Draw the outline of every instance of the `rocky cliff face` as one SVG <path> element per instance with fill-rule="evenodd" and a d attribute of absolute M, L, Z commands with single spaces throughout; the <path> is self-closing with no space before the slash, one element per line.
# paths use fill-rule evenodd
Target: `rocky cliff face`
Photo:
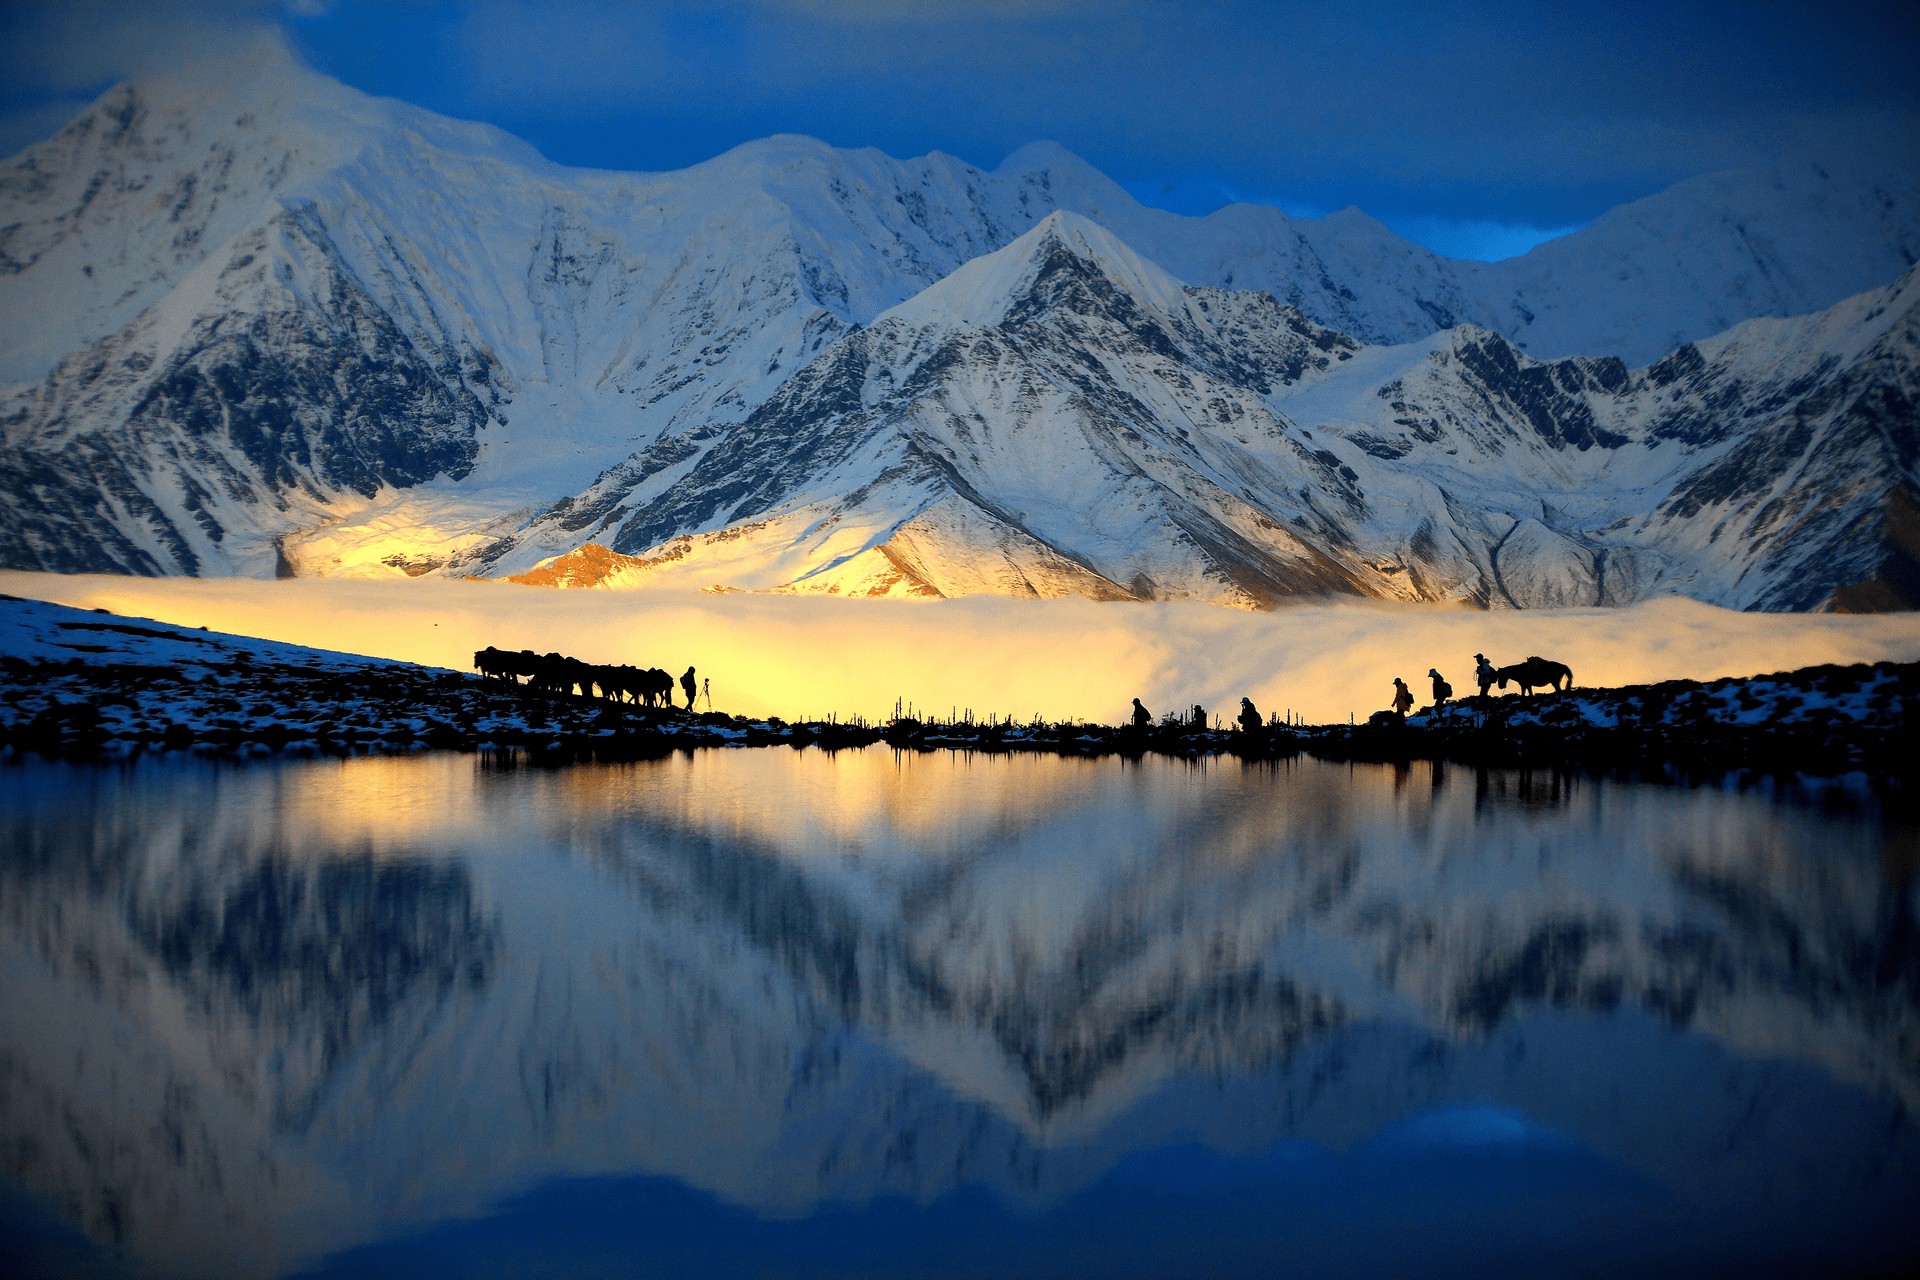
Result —
<path fill-rule="evenodd" d="M 311 209 L 294 209 L 229 245 L 229 256 L 204 262 L 187 279 L 198 307 L 158 304 L 121 332 L 62 362 L 51 378 L 17 395 L 3 424 L 8 448 L 0 464 L 0 497 L 7 515 L 0 556 L 56 571 L 197 574 L 224 568 L 271 573 L 275 538 L 291 524 L 322 520 L 338 495 L 372 498 L 386 487 L 412 487 L 440 474 L 458 480 L 472 472 L 477 435 L 499 398 L 491 358 L 464 341 L 426 346 L 411 339 L 361 287 Z"/>

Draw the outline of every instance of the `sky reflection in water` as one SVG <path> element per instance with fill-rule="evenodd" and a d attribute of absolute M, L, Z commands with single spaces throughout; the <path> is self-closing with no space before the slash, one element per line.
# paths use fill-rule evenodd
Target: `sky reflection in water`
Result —
<path fill-rule="evenodd" d="M 637 765 L 532 769 L 509 757 L 435 756 L 231 767 L 157 760 L 118 770 L 35 763 L 2 769 L 0 1142 L 13 1190 L 7 1248 L 45 1271 L 153 1268 L 185 1274 L 999 1274 L 1342 1273 L 1799 1267 L 1909 1255 L 1918 1241 L 1902 1209 L 1920 1192 L 1913 845 L 1872 809 L 1455 769 L 909 755 L 713 751 Z"/>

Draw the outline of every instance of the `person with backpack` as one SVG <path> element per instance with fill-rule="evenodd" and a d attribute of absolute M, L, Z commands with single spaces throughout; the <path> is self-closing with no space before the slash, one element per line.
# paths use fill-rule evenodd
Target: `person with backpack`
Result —
<path fill-rule="evenodd" d="M 1483 698 L 1487 697 L 1490 689 L 1498 678 L 1498 671 L 1488 660 L 1485 655 L 1476 653 L 1475 657 L 1476 663 L 1475 678 L 1479 686 L 1479 696 Z"/>
<path fill-rule="evenodd" d="M 1396 677 L 1393 681 L 1396 691 L 1392 703 L 1392 707 L 1397 723 L 1404 723 L 1406 715 L 1414 705 L 1414 698 L 1409 689 L 1401 678 Z"/>
<path fill-rule="evenodd" d="M 1448 699 L 1452 697 L 1453 691 L 1451 686 L 1440 674 L 1436 668 L 1430 668 L 1429 674 L 1432 680 L 1432 688 L 1434 703 L 1434 711 L 1437 713 L 1443 709 Z"/>

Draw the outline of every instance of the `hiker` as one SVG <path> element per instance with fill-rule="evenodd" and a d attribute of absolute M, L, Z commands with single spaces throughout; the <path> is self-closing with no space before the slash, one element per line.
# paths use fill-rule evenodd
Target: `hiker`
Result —
<path fill-rule="evenodd" d="M 1451 685 L 1441 676 L 1435 668 L 1430 668 L 1429 674 L 1432 680 L 1432 689 L 1434 701 L 1434 710 L 1437 714 L 1442 710 L 1453 692 Z"/>
<path fill-rule="evenodd" d="M 1132 723 L 1135 728 L 1146 728 L 1152 723 L 1152 713 L 1146 708 L 1136 696 L 1132 701 Z"/>
<path fill-rule="evenodd" d="M 1393 681 L 1396 691 L 1392 704 L 1392 708 L 1395 714 L 1397 722 L 1404 723 L 1406 715 L 1414 705 L 1414 699 L 1409 689 L 1401 678 L 1396 677 Z"/>
<path fill-rule="evenodd" d="M 1475 678 L 1479 686 L 1479 696 L 1483 698 L 1488 696 L 1489 690 L 1498 678 L 1498 672 L 1483 653 L 1475 655 L 1476 663 Z"/>
<path fill-rule="evenodd" d="M 1260 729 L 1263 724 L 1262 717 L 1250 699 L 1243 696 L 1241 703 L 1241 708 L 1237 719 L 1242 731 L 1250 734 Z"/>
<path fill-rule="evenodd" d="M 691 712 L 694 706 L 697 687 L 697 682 L 695 676 L 695 669 L 691 664 L 680 679 L 680 683 L 687 699 L 688 708 Z"/>

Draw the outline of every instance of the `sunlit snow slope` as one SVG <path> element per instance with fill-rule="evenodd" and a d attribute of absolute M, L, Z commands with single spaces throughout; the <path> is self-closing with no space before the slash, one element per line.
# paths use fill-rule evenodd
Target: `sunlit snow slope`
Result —
<path fill-rule="evenodd" d="M 1890 282 L 1920 255 L 1920 205 L 1912 181 L 1865 181 L 1808 170 L 1702 178 L 1611 213 L 1586 230 L 1503 264 L 1451 263 L 1399 239 L 1355 210 L 1314 221 L 1243 205 L 1198 220 L 1142 207 L 1086 163 L 1047 143 L 1023 148 L 991 173 L 938 154 L 904 161 L 793 137 L 768 138 L 676 174 L 623 174 L 561 169 L 499 131 L 363 95 L 299 67 L 282 48 L 265 42 L 238 64 L 111 90 L 60 134 L 0 167 L 0 563 L 25 569 L 199 575 L 516 573 L 596 539 L 669 555 L 673 536 L 721 532 L 738 509 L 714 496 L 714 468 L 761 442 L 746 471 L 806 451 L 806 439 L 746 427 L 799 370 L 876 320 L 970 262 L 1008 246 L 1062 209 L 1109 233 L 1121 250 L 1205 291 L 1261 353 L 1291 340 L 1262 328 L 1287 305 L 1313 341 L 1405 345 L 1469 321 L 1537 354 L 1618 355 L 1637 366 L 1752 316 L 1805 313 Z M 1341 471 L 1217 473 L 1210 457 L 1193 462 L 1239 508 L 1129 507 L 1130 515 L 1061 509 L 1056 518 L 1087 533 L 1050 535 L 1020 493 L 981 492 L 983 503 L 865 505 L 876 533 L 841 541 L 855 550 L 919 548 L 900 589 L 1169 594 L 1252 603 L 1303 590 L 1377 590 L 1403 572 L 1263 528 L 1254 516 L 1294 501 L 1259 486 L 1301 479 L 1323 521 L 1347 521 Z M 1767 583 L 1740 594 L 1691 570 L 1662 575 L 1663 588 L 1778 606 L 1790 603 Z M 1490 562 L 1425 593 L 1528 603 L 1533 596 L 1492 581 Z M 820 557 L 802 549 L 748 577 L 828 586 Z M 1000 560 L 928 568 L 948 553 L 1023 527 Z M 788 498 L 832 482 L 792 475 Z M 1459 515 L 1497 529 L 1504 511 Z M 1530 472 L 1497 485 L 1529 492 Z"/>

